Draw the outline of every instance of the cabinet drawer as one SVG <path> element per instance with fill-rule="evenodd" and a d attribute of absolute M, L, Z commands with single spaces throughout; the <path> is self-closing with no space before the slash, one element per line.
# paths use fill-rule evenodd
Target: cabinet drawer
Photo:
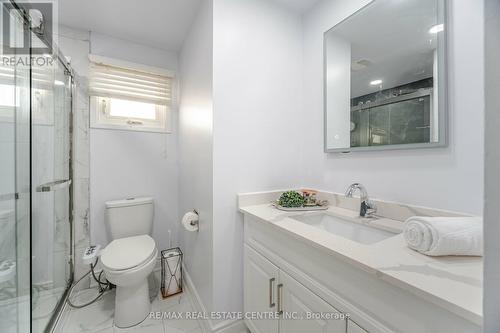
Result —
<path fill-rule="evenodd" d="M 356 323 L 349 319 L 347 323 L 347 333 L 367 333 L 369 332 L 365 330 L 358 325 Z"/>
<path fill-rule="evenodd" d="M 284 272 L 280 270 L 280 288 L 278 291 L 279 310 L 283 310 L 283 318 L 280 322 L 280 333 L 342 333 L 346 332 L 346 321 L 340 312 L 304 286 Z M 299 317 L 289 319 L 293 315 Z"/>

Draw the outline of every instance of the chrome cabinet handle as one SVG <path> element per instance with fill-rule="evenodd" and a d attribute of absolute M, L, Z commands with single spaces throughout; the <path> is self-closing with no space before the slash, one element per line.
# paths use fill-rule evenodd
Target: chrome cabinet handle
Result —
<path fill-rule="evenodd" d="M 68 180 L 59 180 L 43 184 L 36 187 L 36 192 L 50 192 L 69 187 L 71 183 L 71 179 L 66 179 Z"/>
<path fill-rule="evenodd" d="M 273 302 L 274 298 L 274 286 L 275 278 L 271 278 L 269 281 L 269 307 L 272 308 L 275 306 L 275 303 Z"/>
<path fill-rule="evenodd" d="M 283 314 L 282 303 L 283 301 L 282 296 L 282 292 L 283 284 L 279 283 L 277 287 L 278 289 L 278 313 L 279 315 Z"/>

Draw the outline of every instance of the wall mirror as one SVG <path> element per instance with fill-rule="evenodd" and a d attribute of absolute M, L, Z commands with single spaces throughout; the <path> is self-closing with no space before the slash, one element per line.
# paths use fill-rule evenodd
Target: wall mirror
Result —
<path fill-rule="evenodd" d="M 329 30 L 324 35 L 325 152 L 346 152 L 360 150 L 376 150 L 438 147 L 447 145 L 446 46 L 446 0 L 375 0 Z"/>

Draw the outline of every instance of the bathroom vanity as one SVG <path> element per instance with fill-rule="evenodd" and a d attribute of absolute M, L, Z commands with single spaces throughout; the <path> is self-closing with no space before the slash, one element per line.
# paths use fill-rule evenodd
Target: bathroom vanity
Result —
<path fill-rule="evenodd" d="M 247 318 L 245 323 L 253 333 L 338 332 L 358 333 L 365 332 L 375 333 L 390 332 L 420 333 L 445 332 L 480 332 L 482 319 L 482 259 L 478 257 L 429 257 L 408 249 L 402 235 L 402 221 L 412 215 L 443 216 L 456 216 L 460 214 L 378 201 L 378 216 L 374 218 L 360 218 L 356 208 L 360 199 L 348 198 L 332 193 L 319 192 L 320 198 L 329 200 L 331 206 L 325 212 L 285 212 L 277 210 L 269 203 L 280 196 L 280 191 L 239 195 L 239 208 L 244 217 L 244 309 L 246 313 L 275 313 L 277 317 L 267 320 Z M 310 320 L 295 320 L 301 318 Z"/>

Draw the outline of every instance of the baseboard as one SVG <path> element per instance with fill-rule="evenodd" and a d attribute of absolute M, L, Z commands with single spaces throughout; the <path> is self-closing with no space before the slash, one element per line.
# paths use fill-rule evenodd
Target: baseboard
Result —
<path fill-rule="evenodd" d="M 215 323 L 211 318 L 207 320 L 200 320 L 200 325 L 204 333 L 245 333 L 249 332 L 243 320 L 227 320 L 220 322 Z M 189 291 L 192 296 L 191 300 L 195 311 L 203 313 L 208 313 L 207 309 L 202 300 L 185 266 L 183 266 L 184 285 Z"/>

